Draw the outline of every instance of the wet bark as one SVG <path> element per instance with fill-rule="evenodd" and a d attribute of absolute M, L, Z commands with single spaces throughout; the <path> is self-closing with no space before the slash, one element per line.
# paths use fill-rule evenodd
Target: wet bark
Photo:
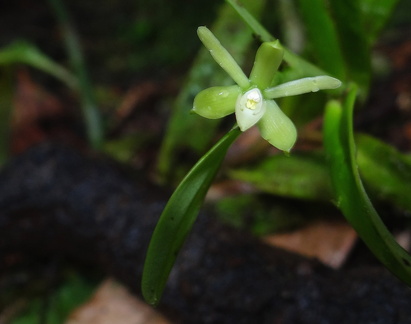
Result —
<path fill-rule="evenodd" d="M 312 260 L 265 245 L 251 236 L 220 224 L 210 215 L 201 214 L 172 272 L 160 309 L 177 323 L 411 323 L 411 291 L 380 267 L 360 267 L 348 271 L 334 271 Z M 14 253 L 51 258 L 67 258 L 97 266 L 126 284 L 132 290 L 138 295 L 144 257 L 151 233 L 164 205 L 166 195 L 158 188 L 152 186 L 141 180 L 131 180 L 128 174 L 112 163 L 100 158 L 87 157 L 74 150 L 51 144 L 43 144 L 12 160 L 0 173 L 0 259 Z"/>

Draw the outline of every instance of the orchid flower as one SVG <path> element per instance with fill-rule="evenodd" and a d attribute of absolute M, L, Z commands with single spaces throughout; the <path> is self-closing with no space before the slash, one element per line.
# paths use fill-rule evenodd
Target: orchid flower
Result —
<path fill-rule="evenodd" d="M 273 99 L 327 89 L 337 89 L 341 84 L 340 80 L 327 76 L 309 77 L 281 84 L 275 87 L 271 87 L 274 76 L 283 58 L 283 50 L 278 41 L 262 43 L 257 52 L 254 64 L 249 79 L 230 54 L 207 27 L 198 27 L 198 36 L 215 60 L 227 73 L 235 81 L 236 85 L 228 86 L 212 87 L 199 92 L 194 100 L 193 111 L 201 116 L 211 119 L 221 118 L 235 112 L 237 123 L 241 131 L 246 131 L 254 125 L 258 126 L 261 136 L 277 149 L 289 152 L 294 145 L 297 137 L 297 132 L 293 123 L 281 110 Z"/>

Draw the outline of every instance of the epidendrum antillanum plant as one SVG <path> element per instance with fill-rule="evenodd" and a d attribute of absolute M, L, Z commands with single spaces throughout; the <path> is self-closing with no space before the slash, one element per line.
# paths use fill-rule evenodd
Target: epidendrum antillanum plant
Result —
<path fill-rule="evenodd" d="M 292 81 L 273 87 L 271 83 L 282 60 L 283 50 L 279 42 L 272 42 L 269 33 L 242 7 L 233 1 L 227 0 L 233 6 L 256 33 L 266 40 L 258 50 L 249 79 L 232 57 L 208 29 L 201 26 L 198 31 L 201 40 L 221 67 L 230 75 L 237 85 L 205 89 L 195 97 L 193 111 L 206 118 L 220 118 L 235 112 L 238 125 L 232 129 L 224 136 L 199 160 L 182 181 L 169 200 L 156 226 L 147 251 L 142 280 L 142 294 L 150 304 L 157 304 L 166 285 L 167 279 L 177 255 L 196 218 L 205 196 L 230 146 L 239 135 L 254 125 L 258 126 L 262 137 L 281 150 L 289 152 L 293 146 L 296 139 L 296 131 L 294 125 L 278 107 L 274 100 L 275 98 L 340 87 L 340 81 L 328 76 L 319 76 Z M 365 35 L 355 26 L 355 36 L 351 25 L 346 27 L 344 19 L 350 15 L 357 2 L 353 0 L 332 1 L 334 8 L 341 28 L 340 32 L 345 44 L 349 41 L 350 46 L 344 48 L 344 52 L 351 55 L 345 59 L 353 82 L 347 84 L 344 93 L 339 92 L 339 100 L 333 99 L 326 104 L 324 123 L 324 149 L 334 190 L 334 202 L 377 258 L 396 276 L 411 287 L 411 256 L 395 240 L 374 208 L 362 184 L 356 160 L 352 118 L 353 111 L 359 89 L 367 89 L 368 69 L 367 52 L 363 45 L 367 43 Z M 300 69 L 302 61 L 285 49 L 285 60 L 296 69 Z M 319 12 L 328 19 L 330 18 L 326 8 L 317 6 L 313 10 L 308 6 L 309 13 L 318 18 Z M 390 6 L 389 1 L 380 3 L 378 12 L 388 13 Z M 337 44 L 336 35 L 327 34 L 323 39 L 332 40 Z M 359 61 L 351 58 L 358 50 L 362 53 Z M 304 67 L 310 66 L 310 77 L 316 68 L 305 62 Z M 377 22 L 381 21 L 374 11 L 372 15 Z M 334 27 L 329 19 L 326 28 Z M 326 52 L 321 58 L 330 59 Z M 342 67 L 345 63 L 339 59 L 338 64 Z M 410 171 L 411 164 L 407 164 Z"/>
<path fill-rule="evenodd" d="M 241 131 L 246 131 L 254 125 L 258 125 L 261 136 L 278 149 L 289 152 L 295 143 L 297 136 L 297 131 L 292 121 L 280 109 L 274 99 L 293 95 L 297 95 L 327 89 L 334 89 L 340 87 L 341 81 L 329 76 L 309 77 L 285 83 L 271 88 L 274 76 L 283 59 L 283 50 L 278 40 L 273 42 L 264 42 L 258 49 L 249 79 L 230 54 L 208 28 L 203 26 L 198 28 L 198 36 L 215 60 L 230 76 L 238 84 L 232 86 L 212 87 L 201 91 L 194 99 L 193 111 L 201 116 L 212 119 L 224 117 L 235 112 L 237 123 Z"/>
<path fill-rule="evenodd" d="M 270 42 L 263 42 L 257 52 L 254 64 L 249 79 L 233 58 L 208 28 L 199 26 L 198 33 L 200 39 L 216 61 L 231 77 L 238 84 L 230 86 L 211 87 L 200 92 L 194 99 L 193 111 L 201 116 L 212 119 L 219 118 L 235 113 L 238 126 L 236 126 L 223 137 L 209 152 L 205 154 L 186 176 L 171 197 L 164 210 L 157 224 L 147 251 L 142 280 L 142 294 L 148 302 L 154 305 L 158 303 L 166 284 L 168 276 L 174 263 L 176 256 L 193 224 L 200 208 L 206 193 L 218 170 L 228 149 L 241 132 L 247 130 L 257 124 L 262 137 L 278 149 L 289 152 L 295 143 L 297 136 L 297 131 L 292 121 L 283 113 L 273 99 L 327 89 L 334 89 L 342 85 L 340 81 L 329 76 L 310 77 L 288 82 L 274 87 L 270 86 L 283 58 L 283 50 L 278 41 Z"/>

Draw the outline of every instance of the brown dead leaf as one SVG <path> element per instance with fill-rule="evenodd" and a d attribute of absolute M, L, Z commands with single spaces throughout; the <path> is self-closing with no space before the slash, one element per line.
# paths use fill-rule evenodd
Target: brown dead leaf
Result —
<path fill-rule="evenodd" d="M 14 109 L 12 115 L 12 142 L 11 144 L 13 153 L 19 153 L 23 151 L 27 148 L 45 139 L 47 135 L 39 125 L 40 120 L 48 118 L 49 119 L 64 115 L 64 110 L 63 106 L 59 100 L 49 93 L 39 85 L 32 80 L 28 71 L 23 69 L 18 72 L 17 79 L 17 87 L 13 102 Z"/>
<path fill-rule="evenodd" d="M 255 193 L 256 189 L 248 183 L 242 181 L 234 180 L 223 180 L 213 184 L 208 191 L 205 199 L 207 202 L 218 201 L 223 198 L 237 195 Z"/>
<path fill-rule="evenodd" d="M 268 142 L 262 139 L 259 131 L 257 127 L 251 127 L 247 132 L 243 132 L 234 143 L 230 147 L 226 155 L 225 160 L 225 164 L 232 166 L 235 165 L 242 164 L 258 159 L 261 155 L 265 155 L 268 149 L 272 148 Z"/>
<path fill-rule="evenodd" d="M 33 122 L 44 116 L 56 115 L 62 112 L 63 110 L 61 103 L 53 96 L 40 86 L 33 81 L 27 70 L 20 70 L 17 76 L 17 89 L 14 101 L 13 125 L 18 126 L 25 125 Z"/>
<path fill-rule="evenodd" d="M 164 318 L 164 317 L 138 298 L 129 293 L 125 287 L 112 279 L 108 279 L 102 283 L 91 299 L 85 304 L 72 313 L 66 323 L 67 324 L 154 324 L 172 324 Z"/>
<path fill-rule="evenodd" d="M 158 85 L 150 81 L 148 81 L 141 84 L 136 85 L 132 87 L 127 91 L 121 104 L 118 108 L 116 112 L 116 117 L 121 120 L 121 119 L 125 119 L 129 117 L 133 113 L 134 109 L 142 104 L 158 93 L 159 89 Z"/>
<path fill-rule="evenodd" d="M 269 244 L 309 257 L 316 258 L 325 264 L 336 269 L 342 266 L 353 246 L 356 240 L 357 235 L 353 228 L 346 223 L 341 222 L 319 221 L 293 232 L 282 234 L 276 234 L 265 237 L 264 241 Z"/>

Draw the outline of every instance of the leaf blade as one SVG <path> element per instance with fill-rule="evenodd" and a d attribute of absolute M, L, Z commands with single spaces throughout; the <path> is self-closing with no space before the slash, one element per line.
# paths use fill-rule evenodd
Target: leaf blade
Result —
<path fill-rule="evenodd" d="M 63 67 L 54 61 L 32 44 L 24 41 L 15 41 L 6 47 L 0 48 L 0 65 L 24 64 L 31 66 L 47 73 L 55 77 L 63 82 L 72 89 L 77 90 L 78 88 L 78 82 L 75 76 Z"/>
<path fill-rule="evenodd" d="M 237 126 L 228 133 L 201 159 L 196 164 L 182 181 L 169 200 L 159 220 L 152 236 L 145 261 L 142 279 L 142 293 L 147 302 L 153 305 L 158 304 L 166 284 L 167 279 L 176 258 L 177 254 L 190 230 L 194 222 L 206 194 L 223 160 L 228 149 L 241 132 Z"/>
<path fill-rule="evenodd" d="M 343 106 L 338 101 L 331 101 L 327 106 L 325 118 L 324 138 L 326 151 L 337 201 L 337 205 L 365 243 L 378 259 L 395 275 L 407 284 L 411 286 L 411 257 L 395 240 L 384 224 L 371 203 L 362 184 L 354 154 L 355 149 L 352 120 L 353 108 L 357 91 L 356 87 L 351 89 Z"/>
<path fill-rule="evenodd" d="M 370 44 L 362 23 L 364 18 L 360 10 L 358 0 L 332 0 L 334 1 L 329 1 L 330 9 L 333 16 L 336 28 L 339 38 L 342 52 L 345 62 L 346 69 L 348 77 L 359 85 L 363 93 L 367 94 L 371 78 L 371 65 Z"/>
<path fill-rule="evenodd" d="M 376 0 L 363 0 L 359 2 L 361 11 L 364 18 L 364 30 L 367 30 L 367 36 L 371 44 L 375 42 L 379 34 L 387 22 L 390 18 L 395 8 L 398 4 L 400 0 L 386 0 L 382 1 Z"/>
<path fill-rule="evenodd" d="M 339 79 L 345 79 L 345 71 L 344 62 L 340 47 L 337 33 L 335 27 L 327 9 L 325 2 L 322 0 L 314 0 L 310 1 L 300 0 L 298 2 L 301 14 L 311 42 L 314 46 L 313 47 L 319 66 Z"/>

